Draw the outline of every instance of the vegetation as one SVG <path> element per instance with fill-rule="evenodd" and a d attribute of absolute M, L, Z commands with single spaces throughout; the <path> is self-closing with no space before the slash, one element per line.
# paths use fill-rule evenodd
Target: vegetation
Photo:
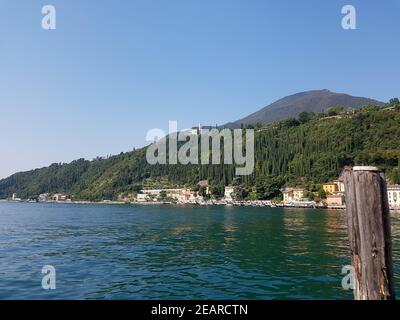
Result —
<path fill-rule="evenodd" d="M 298 119 L 292 118 L 264 126 L 256 125 L 255 158 L 255 167 L 252 175 L 236 178 L 234 165 L 149 165 L 145 159 L 146 148 L 106 158 L 98 158 L 91 161 L 80 159 L 68 164 L 54 164 L 45 168 L 15 174 L 8 178 L 0 180 L 0 198 L 6 198 L 15 193 L 22 198 L 36 198 L 39 194 L 61 192 L 69 194 L 76 200 L 91 200 L 116 199 L 121 195 L 135 194 L 142 188 L 171 188 L 183 186 L 191 187 L 202 194 L 205 190 L 196 186 L 199 180 L 208 180 L 212 194 L 216 197 L 223 195 L 225 185 L 234 183 L 241 186 L 240 192 L 234 197 L 252 199 L 270 199 L 280 196 L 280 189 L 284 186 L 303 186 L 312 192 L 315 197 L 323 197 L 322 183 L 337 178 L 345 165 L 374 165 L 386 170 L 388 177 L 392 183 L 400 183 L 400 104 L 398 99 L 392 99 L 385 107 L 367 107 L 349 112 L 335 106 L 328 114 L 302 113 Z"/>

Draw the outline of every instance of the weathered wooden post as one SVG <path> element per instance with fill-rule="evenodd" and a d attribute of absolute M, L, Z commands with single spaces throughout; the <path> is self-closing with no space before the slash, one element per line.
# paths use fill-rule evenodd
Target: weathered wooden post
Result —
<path fill-rule="evenodd" d="M 345 196 L 349 238 L 352 260 L 352 264 L 355 270 L 355 285 L 354 296 L 356 300 L 391 300 L 395 298 L 393 274 L 391 236 L 390 217 L 385 177 L 384 173 L 376 167 L 364 167 L 345 168 L 342 174 L 342 178 L 345 185 Z"/>

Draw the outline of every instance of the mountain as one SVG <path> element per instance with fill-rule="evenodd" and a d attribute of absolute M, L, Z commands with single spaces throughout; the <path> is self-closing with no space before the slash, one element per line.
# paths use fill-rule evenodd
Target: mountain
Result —
<path fill-rule="evenodd" d="M 327 111 L 330 108 L 337 105 L 341 105 L 346 109 L 353 108 L 358 109 L 369 104 L 374 105 L 381 106 L 385 103 L 367 98 L 361 97 L 357 97 L 341 93 L 335 93 L 325 89 L 323 90 L 317 90 L 302 92 L 285 97 L 239 120 L 224 125 L 229 128 L 240 128 L 241 124 L 252 125 L 259 123 L 263 124 L 292 117 L 296 117 L 301 113 L 305 111 L 319 113 Z"/>
<path fill-rule="evenodd" d="M 400 103 L 394 101 L 383 108 L 370 106 L 357 110 L 353 113 L 331 116 L 320 114 L 301 122 L 294 119 L 281 120 L 265 126 L 255 131 L 255 165 L 253 174 L 240 178 L 245 191 L 244 195 L 248 198 L 268 199 L 279 195 L 282 186 L 303 186 L 312 191 L 321 192 L 321 183 L 336 179 L 345 165 L 370 165 L 377 166 L 385 170 L 392 183 L 400 183 Z M 136 150 L 106 158 L 97 158 L 91 161 L 80 159 L 67 164 L 54 164 L 48 167 L 15 174 L 5 179 L 0 180 L 0 198 L 9 198 L 14 193 L 21 198 L 34 198 L 43 193 L 55 193 L 62 192 L 70 195 L 76 200 L 88 200 L 97 201 L 105 199 L 117 199 L 121 196 L 130 196 L 143 188 L 172 188 L 180 186 L 195 188 L 199 180 L 208 180 L 212 194 L 216 196 L 223 195 L 225 185 L 231 184 L 235 179 L 235 165 L 150 165 L 146 160 L 146 148 Z"/>

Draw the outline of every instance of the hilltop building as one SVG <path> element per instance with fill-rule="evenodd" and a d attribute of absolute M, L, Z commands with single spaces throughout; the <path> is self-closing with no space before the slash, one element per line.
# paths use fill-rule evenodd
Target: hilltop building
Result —
<path fill-rule="evenodd" d="M 189 130 L 190 134 L 195 135 L 201 135 L 202 133 L 202 129 L 203 131 L 201 123 L 199 123 L 198 127 L 193 127 Z"/>
<path fill-rule="evenodd" d="M 210 130 L 214 128 L 210 126 L 202 126 L 200 122 L 199 125 L 197 127 L 193 127 L 190 129 L 189 130 L 189 134 L 196 135 L 201 135 L 206 133 L 208 131 L 203 131 L 206 130 Z"/>

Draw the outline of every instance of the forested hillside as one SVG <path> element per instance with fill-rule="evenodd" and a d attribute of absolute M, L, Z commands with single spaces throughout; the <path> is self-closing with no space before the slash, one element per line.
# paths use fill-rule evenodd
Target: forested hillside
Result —
<path fill-rule="evenodd" d="M 321 183 L 337 178 L 344 165 L 375 165 L 385 170 L 392 183 L 400 183 L 400 114 L 398 100 L 393 100 L 391 104 L 384 107 L 369 106 L 351 113 L 336 111 L 326 114 L 302 113 L 299 117 L 272 123 L 257 129 L 255 148 L 255 168 L 252 175 L 234 179 L 234 165 L 149 165 L 145 159 L 146 148 L 106 158 L 98 158 L 92 161 L 81 159 L 68 164 L 54 164 L 49 167 L 15 174 L 0 181 L 0 198 L 6 198 L 15 193 L 22 198 L 33 198 L 42 193 L 53 193 L 60 192 L 67 193 L 75 199 L 90 200 L 115 199 L 123 193 L 134 193 L 142 188 L 188 186 L 194 188 L 199 180 L 208 179 L 214 196 L 223 195 L 223 186 L 234 182 L 242 185 L 246 195 L 263 199 L 277 197 L 282 186 L 305 186 L 312 191 L 319 191 Z"/>

